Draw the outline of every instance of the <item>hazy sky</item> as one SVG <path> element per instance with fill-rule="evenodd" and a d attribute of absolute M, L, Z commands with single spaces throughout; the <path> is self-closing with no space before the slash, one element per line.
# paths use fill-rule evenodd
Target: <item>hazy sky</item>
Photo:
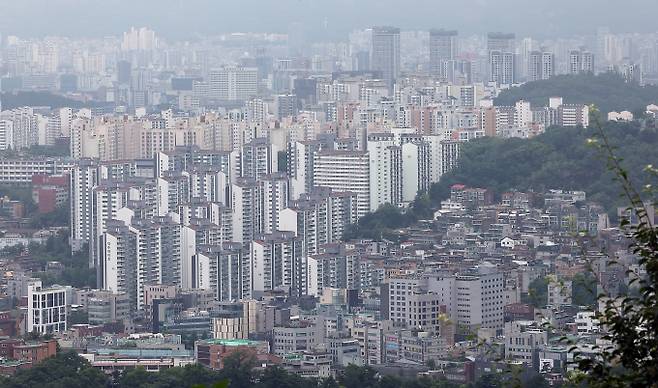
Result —
<path fill-rule="evenodd" d="M 658 30 L 655 20 L 658 9 L 658 0 L 239 0 L 0 0 L 0 33 L 24 36 L 62 35 L 71 36 L 92 36 L 117 35 L 131 26 L 148 26 L 164 37 L 185 38 L 200 34 L 208 34 L 237 31 L 261 31 L 286 32 L 290 22 L 301 21 L 314 37 L 343 37 L 352 29 L 375 25 L 390 24 L 406 29 L 423 29 L 433 27 L 457 28 L 464 34 L 491 31 L 511 31 L 520 35 L 547 36 L 593 33 L 598 26 L 609 26 L 613 32 L 646 32 Z M 328 26 L 327 32 L 323 31 L 325 20 Z"/>

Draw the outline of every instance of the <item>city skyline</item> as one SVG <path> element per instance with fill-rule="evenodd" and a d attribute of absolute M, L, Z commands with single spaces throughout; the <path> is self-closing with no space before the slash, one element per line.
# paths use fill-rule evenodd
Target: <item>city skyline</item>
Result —
<path fill-rule="evenodd" d="M 478 1 L 468 5 L 456 2 L 425 0 L 411 0 L 404 5 L 410 12 L 410 17 L 400 17 L 394 0 L 340 0 L 329 2 L 314 0 L 286 0 L 274 2 L 247 1 L 169 0 L 162 1 L 148 0 L 130 3 L 120 0 L 105 1 L 95 0 L 58 0 L 44 3 L 39 0 L 12 1 L 2 0 L 3 13 L 0 17 L 0 33 L 37 37 L 52 35 L 79 37 L 99 37 L 118 34 L 132 26 L 143 25 L 159 31 L 167 38 L 190 39 L 200 35 L 210 35 L 234 32 L 267 32 L 286 33 L 291 24 L 300 22 L 309 38 L 320 40 L 343 40 L 351 30 L 373 25 L 396 25 L 406 30 L 438 28 L 457 29 L 469 34 L 483 34 L 489 31 L 505 31 L 512 25 L 517 33 L 544 38 L 591 34 L 599 27 L 608 26 L 616 33 L 629 32 L 648 32 L 652 30 L 651 12 L 622 12 L 633 10 L 650 9 L 656 6 L 651 0 L 630 0 L 622 3 L 612 0 L 599 1 L 589 0 L 574 2 L 563 0 L 536 3 L 531 6 L 521 0 Z M 32 23 L 20 23 L 21 17 L 36 7 L 43 11 L 33 15 Z M 240 15 L 237 19 L 226 15 Z"/>
<path fill-rule="evenodd" d="M 658 35 L 650 2 L 479 0 L 468 2 L 417 0 L 282 0 L 278 1 L 144 0 L 0 0 L 0 386 L 51 386 L 118 387 L 223 385 L 232 387 L 461 388 L 517 386 L 527 388 L 584 386 L 576 378 L 608 387 L 599 371 L 634 377 L 638 387 L 656 383 L 644 374 L 655 370 L 656 339 L 641 330 L 655 327 L 657 212 L 652 190 L 658 159 Z M 622 359 L 607 353 L 616 346 L 625 351 Z"/>

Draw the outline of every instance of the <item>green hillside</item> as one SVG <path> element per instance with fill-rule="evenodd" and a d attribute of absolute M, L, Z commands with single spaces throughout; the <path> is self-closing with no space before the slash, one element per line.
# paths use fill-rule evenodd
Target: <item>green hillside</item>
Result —
<path fill-rule="evenodd" d="M 434 205 L 449 196 L 450 186 L 456 183 L 462 183 L 470 186 L 492 188 L 497 196 L 506 191 L 513 189 L 542 191 L 550 189 L 586 190 L 589 199 L 599 203 L 611 211 L 618 206 L 623 206 L 628 202 L 620 198 L 621 188 L 607 168 L 606 160 L 598 149 L 587 144 L 587 139 L 596 136 L 596 129 L 581 129 L 553 127 L 548 129 L 546 133 L 529 140 L 519 139 L 483 138 L 467 143 L 463 147 L 458 168 L 443 176 L 440 182 L 433 186 L 430 194 Z M 623 166 L 629 173 L 637 187 L 647 184 L 649 179 L 642 171 L 649 164 L 658 165 L 658 133 L 655 128 L 640 130 L 639 123 L 605 123 L 604 129 L 611 144 L 615 146 L 617 155 L 623 158 Z"/>
<path fill-rule="evenodd" d="M 7 110 L 25 106 L 47 106 L 55 109 L 64 107 L 79 108 L 83 107 L 83 103 L 55 94 L 48 92 L 20 91 L 22 92 L 10 93 L 4 93 L 0 94 L 0 100 L 2 104 L 2 109 Z"/>
<path fill-rule="evenodd" d="M 531 82 L 503 91 L 495 101 L 495 105 L 512 105 L 517 101 L 522 99 L 530 102 L 534 106 L 546 106 L 550 97 L 559 96 L 563 97 L 565 103 L 572 103 L 595 104 L 602 113 L 626 110 L 633 112 L 644 112 L 647 104 L 658 103 L 658 86 L 651 85 L 641 86 L 636 83 L 628 83 L 621 77 L 614 73 L 605 73 L 598 75 L 588 74 L 555 76 L 551 79 Z"/>

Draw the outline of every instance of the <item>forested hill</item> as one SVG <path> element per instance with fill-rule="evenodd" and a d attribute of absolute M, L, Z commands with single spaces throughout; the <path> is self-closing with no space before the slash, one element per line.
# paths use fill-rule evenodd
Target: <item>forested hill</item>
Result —
<path fill-rule="evenodd" d="M 551 79 L 531 82 L 503 91 L 495 100 L 495 105 L 512 105 L 517 101 L 522 99 L 530 102 L 534 106 L 547 106 L 549 97 L 559 96 L 563 97 L 565 103 L 595 104 L 602 113 L 626 110 L 636 113 L 643 112 L 648 104 L 658 103 L 658 86 L 651 85 L 641 86 L 636 83 L 628 83 L 620 76 L 614 73 L 606 73 L 598 75 L 588 74 L 554 76 Z"/>
<path fill-rule="evenodd" d="M 12 93 L 9 92 L 0 93 L 0 101 L 3 111 L 25 106 L 46 106 L 55 109 L 66 107 L 77 109 L 85 107 L 103 107 L 110 104 L 98 101 L 93 101 L 83 102 L 49 92 L 39 91 L 21 91 Z"/>
<path fill-rule="evenodd" d="M 443 176 L 440 182 L 433 186 L 430 194 L 432 201 L 435 205 L 441 200 L 449 197 L 449 187 L 456 183 L 462 183 L 470 186 L 492 188 L 497 196 L 510 189 L 543 191 L 549 189 L 569 189 L 586 191 L 589 199 L 599 203 L 611 211 L 618 206 L 624 206 L 627 202 L 620 198 L 621 188 L 607 168 L 606 160 L 599 149 L 587 144 L 587 139 L 596 136 L 596 129 L 552 127 L 543 134 L 529 140 L 517 139 L 483 138 L 464 144 L 458 168 Z M 649 179 L 642 171 L 649 164 L 658 165 L 658 133 L 655 128 L 640 130 L 640 124 L 634 123 L 605 123 L 604 129 L 611 144 L 616 147 L 616 152 L 623 160 L 622 164 L 629 173 L 635 184 L 640 189 Z"/>

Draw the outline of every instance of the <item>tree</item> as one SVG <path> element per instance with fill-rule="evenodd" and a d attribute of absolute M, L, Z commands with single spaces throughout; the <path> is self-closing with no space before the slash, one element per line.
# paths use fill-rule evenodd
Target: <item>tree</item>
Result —
<path fill-rule="evenodd" d="M 473 388 L 494 388 L 503 387 L 504 385 L 500 375 L 498 374 L 489 373 L 481 376 L 473 385 Z"/>
<path fill-rule="evenodd" d="M 347 240 L 351 239 L 364 238 L 376 240 L 380 240 L 386 235 L 390 235 L 392 230 L 406 227 L 417 221 L 412 212 L 404 213 L 399 207 L 389 204 L 384 204 L 375 211 L 360 218 L 357 224 L 350 225 L 343 238 Z"/>
<path fill-rule="evenodd" d="M 601 205 L 613 218 L 616 214 L 617 208 L 626 206 L 624 199 L 619 197 L 619 193 L 614 181 L 615 175 L 607 169 L 600 153 L 592 147 L 587 146 L 587 140 L 596 134 L 596 128 L 576 128 L 550 127 L 542 134 L 530 139 L 506 139 L 486 137 L 467 142 L 461 146 L 459 164 L 456 168 L 442 176 L 440 181 L 431 187 L 430 196 L 433 205 L 438 206 L 441 200 L 449 198 L 451 186 L 458 183 L 473 187 L 489 188 L 498 196 L 509 190 L 543 192 L 549 189 L 582 190 L 587 193 L 588 199 Z M 642 171 L 648 163 L 658 167 L 658 130 L 651 128 L 643 130 L 638 122 L 627 123 L 605 122 L 603 129 L 612 142 L 619 145 L 616 151 L 629 168 L 629 175 L 632 180 L 644 181 Z"/>
<path fill-rule="evenodd" d="M 116 385 L 119 388 L 127 388 L 142 387 L 152 382 L 152 375 L 143 368 L 141 367 L 130 369 L 122 373 Z"/>
<path fill-rule="evenodd" d="M 607 134 L 602 128 L 595 115 L 595 126 L 598 130 L 597 137 L 589 141 L 607 156 L 609 170 L 613 171 L 629 204 L 628 210 L 634 213 L 638 222 L 632 225 L 627 218 L 622 219 L 621 227 L 631 238 L 630 250 L 639 258 L 639 264 L 647 273 L 642 277 L 634 277 L 632 282 L 638 284 L 640 293 L 612 299 L 600 294 L 599 301 L 605 304 L 604 312 L 596 314 L 606 332 L 602 339 L 610 342 L 610 345 L 599 348 L 600 354 L 596 357 L 589 357 L 579 354 L 577 344 L 572 349 L 577 355 L 576 359 L 578 368 L 583 373 L 577 377 L 591 387 L 658 387 L 658 307 L 658 228 L 652 224 L 650 215 L 644 200 L 649 196 L 654 204 L 657 192 L 652 185 L 647 185 L 642 193 L 637 192 L 630 175 L 622 165 L 622 160 L 616 153 Z M 654 181 L 658 176 L 658 169 L 651 165 L 643 169 Z"/>
<path fill-rule="evenodd" d="M 345 386 L 345 388 L 366 388 L 377 387 L 379 382 L 376 376 L 376 371 L 370 367 L 359 367 L 350 363 L 346 368 L 340 380 L 341 385 Z"/>
<path fill-rule="evenodd" d="M 595 104 L 606 114 L 611 111 L 618 111 L 627 110 L 633 112 L 644 112 L 647 105 L 658 100 L 658 86 L 652 85 L 642 86 L 634 82 L 628 82 L 621 76 L 613 72 L 596 75 L 592 74 L 561 75 L 545 80 L 529 82 L 518 87 L 514 87 L 501 92 L 495 100 L 495 105 L 512 105 L 517 101 L 522 99 L 536 106 L 547 105 L 549 97 L 562 96 L 565 103 Z M 636 115 L 635 118 L 641 118 L 641 115 Z"/>
<path fill-rule="evenodd" d="M 79 388 L 102 387 L 108 385 L 108 379 L 102 372 L 94 368 L 85 360 L 80 357 L 74 352 L 60 352 L 55 356 L 47 359 L 29 369 L 18 371 L 15 375 L 10 378 L 0 382 L 2 387 L 11 388 L 35 387 L 70 388 Z"/>
<path fill-rule="evenodd" d="M 290 374 L 282 368 L 278 366 L 273 366 L 265 370 L 260 377 L 260 382 L 258 386 L 260 388 L 298 388 L 304 385 L 304 382 L 300 381 L 295 375 Z"/>
<path fill-rule="evenodd" d="M 596 305 L 597 295 L 597 282 L 595 276 L 590 272 L 586 272 L 584 273 L 580 273 L 575 275 L 572 281 L 572 304 L 576 306 L 584 306 L 593 307 Z"/>
<path fill-rule="evenodd" d="M 228 356 L 224 360 L 224 366 L 221 372 L 221 377 L 229 380 L 231 388 L 251 388 L 255 382 L 253 371 L 256 361 L 253 355 L 243 352 L 237 351 Z"/>
<path fill-rule="evenodd" d="M 340 387 L 338 383 L 334 378 L 335 377 L 331 376 L 322 381 L 320 384 L 320 388 L 338 388 Z"/>
<path fill-rule="evenodd" d="M 432 220 L 434 212 L 433 213 L 432 203 L 429 194 L 424 192 L 419 192 L 416 196 L 414 200 L 411 204 L 409 211 L 410 215 L 416 220 L 423 219 L 428 220 L 426 219 Z"/>
<path fill-rule="evenodd" d="M 68 316 L 68 324 L 70 325 L 81 324 L 85 324 L 89 322 L 89 317 L 88 312 L 87 312 L 83 310 L 74 310 L 76 311 L 71 311 Z"/>
<path fill-rule="evenodd" d="M 527 380 L 523 385 L 524 387 L 533 388 L 548 388 L 551 386 L 550 385 L 543 375 L 539 374 L 535 374 L 535 375 Z"/>
<path fill-rule="evenodd" d="M 548 302 L 548 286 L 549 280 L 545 277 L 538 277 L 529 284 L 528 289 L 528 295 L 522 295 L 522 302 L 530 304 L 537 308 L 541 308 L 545 306 Z"/>

